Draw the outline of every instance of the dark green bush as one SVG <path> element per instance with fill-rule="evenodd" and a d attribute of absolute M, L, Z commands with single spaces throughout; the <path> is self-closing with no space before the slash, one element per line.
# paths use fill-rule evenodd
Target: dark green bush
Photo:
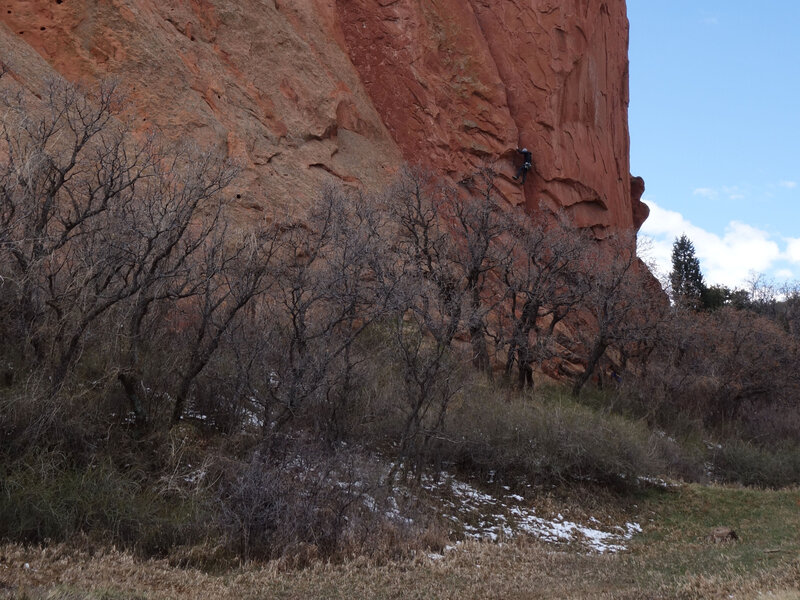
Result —
<path fill-rule="evenodd" d="M 532 481 L 591 480 L 608 483 L 636 482 L 639 476 L 650 477 L 662 475 L 666 469 L 665 441 L 653 437 L 644 425 L 580 405 L 565 395 L 516 397 L 506 400 L 496 397 L 497 390 L 488 385 L 482 391 L 472 390 L 453 407 L 439 451 L 465 470 L 492 471 L 499 475 L 522 475 Z"/>
<path fill-rule="evenodd" d="M 726 441 L 720 448 L 715 449 L 711 464 L 713 476 L 722 482 L 736 482 L 749 486 L 778 488 L 797 484 L 800 479 L 800 449 L 795 445 L 767 449 L 739 440 Z"/>
<path fill-rule="evenodd" d="M 106 460 L 84 467 L 72 466 L 62 454 L 41 452 L 29 455 L 9 466 L 0 486 L 0 538 L 12 541 L 39 543 L 46 541 L 69 541 L 80 535 L 140 551 L 147 555 L 163 555 L 175 546 L 197 543 L 206 535 L 207 518 L 201 500 L 158 493 L 140 477 L 122 473 Z"/>

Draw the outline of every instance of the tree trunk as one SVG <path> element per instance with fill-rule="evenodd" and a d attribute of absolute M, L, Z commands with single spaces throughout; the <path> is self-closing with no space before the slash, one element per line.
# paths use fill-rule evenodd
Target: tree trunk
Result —
<path fill-rule="evenodd" d="M 137 428 L 142 427 L 147 423 L 147 414 L 137 390 L 142 387 L 139 379 L 128 374 L 120 372 L 117 377 L 124 389 L 129 401 L 135 416 L 135 424 Z"/>
<path fill-rule="evenodd" d="M 487 374 L 491 378 L 491 363 L 485 337 L 483 333 L 483 327 L 480 325 L 470 325 L 470 335 L 472 347 L 472 352 L 473 356 L 472 360 L 474 368 Z"/>
<path fill-rule="evenodd" d="M 600 359 L 603 355 L 608 345 L 602 338 L 599 338 L 593 348 L 587 363 L 585 371 L 579 376 L 573 388 L 572 392 L 573 396 L 578 396 L 582 388 L 592 375 Z"/>
<path fill-rule="evenodd" d="M 524 305 L 521 316 L 517 344 L 518 380 L 520 389 L 533 388 L 533 371 L 531 365 L 533 358 L 530 348 L 530 333 L 535 325 L 539 310 L 539 304 L 527 300 Z"/>
<path fill-rule="evenodd" d="M 473 366 L 491 378 L 491 364 L 485 337 L 484 332 L 485 327 L 480 312 L 481 303 L 480 296 L 480 291 L 477 285 L 472 285 L 472 313 L 469 325 L 469 330 L 473 354 Z"/>
<path fill-rule="evenodd" d="M 528 388 L 533 389 L 534 385 L 533 374 L 533 370 L 531 366 L 531 355 L 529 347 L 529 343 L 526 341 L 520 344 L 517 351 L 518 355 L 518 385 L 521 390 Z"/>

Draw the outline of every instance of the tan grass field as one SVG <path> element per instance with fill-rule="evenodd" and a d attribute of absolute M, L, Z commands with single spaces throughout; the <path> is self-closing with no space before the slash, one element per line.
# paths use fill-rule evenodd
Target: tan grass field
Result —
<path fill-rule="evenodd" d="M 360 558 L 341 564 L 313 564 L 301 570 L 278 564 L 249 565 L 216 573 L 175 567 L 167 560 L 141 560 L 113 550 L 88 551 L 62 546 L 29 549 L 10 544 L 0 548 L 0 598 L 75 600 L 79 599 L 108 600 L 213 598 L 243 600 L 268 599 L 361 599 L 453 599 L 476 598 L 518 599 L 553 598 L 761 598 L 777 600 L 800 600 L 800 490 L 766 491 L 717 487 L 686 486 L 667 492 L 647 492 L 634 509 L 644 531 L 632 539 L 627 550 L 618 554 L 586 554 L 575 549 L 548 545 L 527 538 L 500 544 L 466 542 L 440 560 L 425 556 L 380 564 Z M 741 541 L 716 545 L 708 540 L 708 531 L 721 524 L 735 528 Z"/>

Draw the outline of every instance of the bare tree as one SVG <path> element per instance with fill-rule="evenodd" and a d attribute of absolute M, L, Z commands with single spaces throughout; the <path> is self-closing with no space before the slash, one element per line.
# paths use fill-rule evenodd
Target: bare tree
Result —
<path fill-rule="evenodd" d="M 473 267 L 474 288 L 481 286 L 487 253 L 472 262 L 466 256 L 470 248 L 480 255 L 475 238 L 464 237 L 460 264 L 458 248 L 446 217 L 463 217 L 466 234 L 471 235 L 476 222 L 467 214 L 471 208 L 457 200 L 454 191 L 438 184 L 430 175 L 418 170 L 409 170 L 403 173 L 387 198 L 387 213 L 395 239 L 391 258 L 382 281 L 392 314 L 390 321 L 391 356 L 401 373 L 399 412 L 401 421 L 399 448 L 401 457 L 412 462 L 404 464 L 420 473 L 432 440 L 442 429 L 450 401 L 458 389 L 457 371 L 458 359 L 451 347 L 465 320 L 469 322 L 470 305 L 467 300 L 472 291 L 463 279 Z M 485 218 L 492 209 L 487 204 Z"/>
<path fill-rule="evenodd" d="M 800 284 L 796 283 L 785 283 L 781 288 L 780 294 L 783 298 L 782 306 L 783 306 L 781 318 L 787 331 L 796 339 L 800 339 Z"/>
<path fill-rule="evenodd" d="M 453 240 L 445 219 L 447 207 L 452 204 L 455 191 L 444 186 L 430 174 L 419 169 L 409 169 L 403 172 L 389 193 L 385 204 L 389 221 L 395 230 L 390 233 L 397 237 L 393 250 L 397 261 L 402 267 L 401 275 L 408 281 L 425 281 L 437 291 L 437 299 L 431 299 L 427 294 L 418 298 L 425 303 L 434 303 L 442 318 L 444 327 L 440 334 L 440 341 L 449 347 L 458 332 L 463 318 L 464 287 L 451 258 L 456 254 L 453 244 Z M 434 308 L 428 305 L 421 308 L 428 314 Z"/>
<path fill-rule="evenodd" d="M 572 392 L 577 395 L 592 376 L 609 347 L 614 346 L 625 356 L 627 350 L 646 341 L 653 333 L 666 303 L 657 289 L 658 285 L 637 257 L 635 241 L 631 235 L 618 235 L 605 240 L 602 247 L 598 247 L 598 254 L 590 278 L 591 289 L 584 303 L 585 314 L 589 318 L 583 326 L 575 328 L 582 338 L 575 348 L 579 360 L 585 364 L 585 370 L 577 377 Z"/>
<path fill-rule="evenodd" d="M 41 106 L 31 108 L 18 96 L 3 97 L 2 152 L 6 158 L 2 167 L 2 212 L 5 225 L 4 276 L 14 286 L 21 311 L 22 329 L 36 361 L 53 365 L 52 375 L 53 389 L 59 387 L 80 350 L 81 342 L 91 324 L 116 304 L 130 297 L 137 290 L 129 269 L 108 234 L 122 207 L 134 201 L 136 185 L 147 178 L 153 163 L 149 145 L 130 147 L 126 142 L 123 128 L 114 120 L 120 97 L 114 85 L 104 85 L 88 96 L 69 84 L 52 82 Z"/>
<path fill-rule="evenodd" d="M 673 306 L 660 322 L 646 370 L 636 374 L 628 392 L 638 395 L 650 421 L 665 426 L 677 414 L 724 434 L 736 429 L 737 436 L 750 435 L 760 444 L 796 438 L 797 430 L 796 412 L 793 405 L 800 389 L 800 380 L 794 367 L 798 354 L 797 341 L 777 323 L 748 309 L 726 306 L 709 313 L 698 313 Z"/>
<path fill-rule="evenodd" d="M 461 284 L 469 299 L 469 306 L 467 327 L 473 353 L 472 360 L 474 367 L 490 375 L 492 370 L 491 358 L 487 346 L 487 315 L 502 302 L 502 291 L 497 283 L 497 273 L 503 271 L 512 253 L 509 244 L 502 244 L 503 238 L 509 231 L 509 222 L 503 209 L 498 205 L 494 181 L 496 175 L 491 168 L 483 168 L 469 179 L 468 193 L 456 193 L 451 195 L 451 201 L 445 205 L 444 215 L 449 225 L 452 238 L 452 252 L 450 257 L 455 271 L 461 280 Z"/>
<path fill-rule="evenodd" d="M 260 397 L 268 421 L 274 417 L 276 428 L 281 428 L 300 414 L 313 415 L 317 429 L 333 437 L 341 436 L 342 417 L 356 382 L 357 368 L 362 359 L 356 352 L 355 344 L 359 337 L 384 310 L 386 293 L 378 284 L 382 276 L 385 250 L 382 243 L 382 220 L 373 203 L 359 194 L 347 194 L 340 189 L 326 188 L 313 203 L 309 212 L 298 221 L 282 224 L 280 243 L 280 267 L 272 300 L 266 307 L 276 340 L 281 340 L 269 360 L 272 383 L 264 388 L 267 394 Z"/>
<path fill-rule="evenodd" d="M 412 461 L 405 467 L 413 467 L 419 477 L 433 440 L 443 429 L 450 402 L 460 388 L 458 357 L 451 348 L 451 320 L 445 307 L 441 306 L 442 297 L 439 289 L 428 280 L 418 278 L 404 283 L 400 289 L 402 294 L 395 299 L 397 311 L 391 322 L 391 355 L 399 366 L 401 373 L 400 413 L 402 422 L 399 443 L 399 453 L 402 458 Z"/>
<path fill-rule="evenodd" d="M 176 394 L 171 424 L 176 425 L 183 416 L 190 390 L 196 378 L 209 362 L 229 327 L 246 306 L 272 283 L 271 272 L 277 247 L 277 240 L 273 228 L 267 227 L 253 233 L 246 233 L 234 241 L 229 240 L 224 229 L 216 231 L 205 240 L 199 280 L 198 293 L 191 298 L 192 309 L 189 314 L 194 323 L 188 359 L 183 367 Z"/>
<path fill-rule="evenodd" d="M 137 422 L 143 425 L 148 416 L 140 397 L 145 386 L 142 380 L 142 354 L 154 350 L 153 342 L 164 330 L 164 319 L 176 313 L 178 304 L 208 291 L 206 277 L 201 268 L 208 251 L 208 243 L 227 244 L 221 235 L 225 227 L 220 193 L 238 172 L 234 167 L 211 154 L 186 150 L 170 154 L 162 150 L 158 151 L 151 176 L 138 187 L 136 197 L 120 209 L 115 226 L 109 229 L 114 237 L 111 242 L 120 254 L 120 260 L 127 263 L 132 283 L 136 291 L 118 314 L 122 324 L 118 329 L 118 378 L 128 397 Z M 253 235 L 265 235 L 263 231 Z"/>
<path fill-rule="evenodd" d="M 499 341 L 507 345 L 506 374 L 510 375 L 515 363 L 518 370 L 518 383 L 520 387 L 533 387 L 533 362 L 546 356 L 548 342 L 552 337 L 557 325 L 582 303 L 587 292 L 586 272 L 588 268 L 590 244 L 585 234 L 571 225 L 563 214 L 550 217 L 543 211 L 542 222 L 534 223 L 529 215 L 524 213 L 510 214 L 509 258 L 500 277 L 506 293 L 507 305 L 502 307 L 497 322 L 497 330 L 502 336 Z M 532 335 L 536 344 L 536 352 L 530 343 Z"/>
<path fill-rule="evenodd" d="M 245 306 L 264 291 L 277 240 L 273 227 L 255 227 L 246 233 L 233 235 L 227 229 L 221 193 L 237 174 L 237 169 L 224 159 L 186 147 L 178 150 L 161 148 L 153 136 L 137 142 L 119 119 L 122 98 L 114 84 L 104 84 L 91 93 L 66 83 L 53 81 L 40 105 L 31 106 L 18 95 L 3 96 L 1 188 L 2 214 L 2 276 L 13 287 L 20 330 L 35 362 L 49 374 L 51 394 L 57 393 L 88 346 L 108 364 L 107 374 L 120 380 L 138 424 L 146 423 L 144 364 L 153 367 L 158 350 L 152 339 L 170 329 L 170 322 L 184 312 L 183 336 L 191 340 L 185 358 L 174 361 L 176 386 L 171 421 L 176 424 L 184 412 L 193 383 L 215 353 L 224 334 Z"/>

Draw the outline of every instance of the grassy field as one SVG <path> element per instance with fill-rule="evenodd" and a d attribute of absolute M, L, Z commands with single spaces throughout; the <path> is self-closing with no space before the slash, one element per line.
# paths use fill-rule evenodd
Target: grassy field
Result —
<path fill-rule="evenodd" d="M 218 573 L 173 567 L 168 560 L 143 562 L 118 552 L 52 546 L 43 549 L 14 546 L 0 547 L 0 598 L 125 600 L 144 599 L 220 598 L 237 600 L 322 598 L 331 599 L 379 598 L 459 599 L 468 598 L 745 598 L 800 599 L 800 490 L 767 491 L 691 485 L 643 493 L 621 514 L 616 507 L 608 506 L 608 513 L 641 523 L 644 532 L 633 537 L 625 553 L 597 555 L 520 538 L 501 545 L 468 541 L 438 560 L 423 556 L 407 561 L 378 564 L 358 559 L 344 564 L 314 564 L 304 569 L 292 569 L 277 564 L 251 565 Z M 716 544 L 707 537 L 717 525 L 735 528 L 740 541 Z"/>

